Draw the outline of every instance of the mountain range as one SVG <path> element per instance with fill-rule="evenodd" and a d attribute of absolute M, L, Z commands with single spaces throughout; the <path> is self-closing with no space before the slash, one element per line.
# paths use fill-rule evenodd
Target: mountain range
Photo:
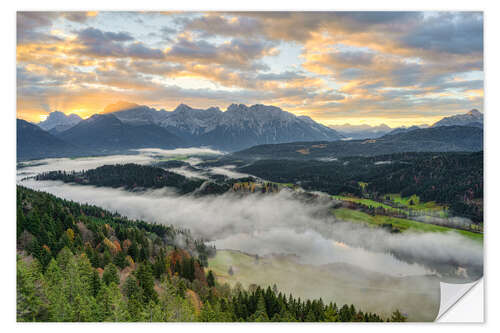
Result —
<path fill-rule="evenodd" d="M 464 114 L 460 114 L 446 117 L 433 124 L 432 127 L 447 126 L 467 126 L 478 127 L 483 128 L 483 113 L 479 112 L 476 108 Z"/>
<path fill-rule="evenodd" d="M 216 107 L 205 109 L 192 108 L 184 104 L 180 104 L 176 109 L 171 112 L 153 109 L 145 106 L 133 106 L 127 109 L 113 112 L 115 116 L 123 122 L 130 124 L 154 124 L 166 129 L 173 134 L 181 138 L 189 145 L 199 146 L 204 145 L 227 151 L 234 151 L 250 147 L 257 144 L 270 144 L 297 141 L 338 140 L 342 137 L 336 131 L 318 123 L 307 117 L 298 117 L 277 107 L 257 104 L 250 106 L 239 104 L 231 104 L 225 112 Z"/>
<path fill-rule="evenodd" d="M 388 134 L 380 138 L 374 139 L 324 142 L 297 142 L 269 145 L 259 145 L 232 154 L 229 159 L 247 160 L 262 159 L 299 159 L 303 160 L 314 159 L 330 161 L 340 157 L 355 156 L 373 156 L 404 152 L 471 152 L 483 150 L 483 130 L 477 127 L 467 126 L 439 126 L 392 134 Z"/>
<path fill-rule="evenodd" d="M 345 139 L 341 132 L 323 125 L 306 116 L 296 116 L 277 107 L 258 104 L 250 106 L 239 104 L 231 104 L 225 112 L 216 107 L 205 109 L 198 109 L 182 104 L 172 111 L 159 110 L 143 105 L 121 102 L 107 106 L 102 114 L 96 114 L 85 120 L 74 114 L 66 115 L 59 111 L 52 112 L 45 121 L 41 122 L 37 126 L 23 121 L 18 121 L 18 136 L 22 142 L 37 142 L 29 147 L 18 148 L 18 159 L 27 159 L 59 156 L 93 154 L 108 154 L 128 150 L 148 147 L 165 148 L 205 146 L 230 152 L 242 150 L 255 146 L 297 142 L 330 142 Z M 421 128 L 414 127 L 391 130 L 389 126 L 358 126 L 344 125 L 344 132 L 347 129 L 364 137 L 362 133 L 371 132 L 370 138 L 377 138 L 400 133 L 409 133 Z M 482 121 L 482 114 L 475 109 L 466 114 L 444 118 L 442 123 L 438 122 L 432 128 L 447 126 L 454 121 L 474 127 Z M 456 151 L 457 147 L 443 146 L 444 151 L 450 149 Z"/>
<path fill-rule="evenodd" d="M 335 130 L 346 139 L 365 139 L 369 138 L 374 139 L 381 137 L 387 134 L 394 134 L 412 131 L 421 128 L 430 127 L 427 125 L 411 126 L 407 127 L 405 126 L 394 128 L 392 128 L 385 124 L 383 124 L 376 126 L 371 126 L 366 124 L 358 125 L 345 124 L 341 125 L 330 125 L 329 127 Z M 443 118 L 432 125 L 432 127 L 447 126 L 470 126 L 483 128 L 483 114 L 476 109 L 474 109 L 464 114 L 459 114 Z"/>
<path fill-rule="evenodd" d="M 383 124 L 375 126 L 371 126 L 366 124 L 356 125 L 352 125 L 347 123 L 342 125 L 330 125 L 329 127 L 335 130 L 346 139 L 358 139 L 375 138 L 380 137 L 388 133 L 393 129 L 387 125 Z"/>

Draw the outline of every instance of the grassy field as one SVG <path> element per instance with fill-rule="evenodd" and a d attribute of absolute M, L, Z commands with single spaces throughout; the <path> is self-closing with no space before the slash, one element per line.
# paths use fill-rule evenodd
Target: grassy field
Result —
<path fill-rule="evenodd" d="M 445 211 L 447 207 L 440 205 L 433 201 L 425 202 L 421 202 L 419 197 L 417 195 L 413 195 L 410 197 L 403 197 L 399 194 L 387 194 L 383 197 L 389 197 L 391 201 L 397 204 L 410 208 L 417 210 L 426 210 Z"/>
<path fill-rule="evenodd" d="M 383 203 L 369 199 L 353 197 L 337 195 L 333 195 L 332 198 L 337 200 L 354 202 L 355 203 L 361 204 L 368 207 L 376 208 L 381 207 L 389 211 L 400 211 L 399 209 L 395 208 Z"/>
<path fill-rule="evenodd" d="M 257 260 L 255 256 L 232 250 L 217 250 L 216 256 L 209 259 L 209 267 L 215 274 L 219 282 L 226 282 L 234 286 L 238 281 L 245 287 L 254 284 L 266 287 L 276 284 L 279 290 L 288 295 L 290 293 L 303 299 L 321 298 L 326 302 L 335 302 L 339 304 L 352 304 L 361 309 L 387 315 L 396 309 L 408 314 L 410 320 L 433 320 L 437 314 L 439 306 L 439 279 L 430 276 L 408 277 L 395 277 L 365 270 L 356 266 L 340 263 L 318 266 L 300 263 L 297 257 L 292 255 L 277 255 L 261 257 Z M 230 266 L 233 271 L 232 276 L 228 273 Z"/>
<path fill-rule="evenodd" d="M 402 197 L 398 194 L 388 194 L 383 197 L 389 197 L 389 200 L 403 208 L 394 207 L 381 202 L 370 199 L 337 195 L 333 195 L 332 198 L 343 201 L 348 201 L 363 205 L 372 208 L 376 208 L 381 207 L 388 211 L 408 214 L 409 209 L 416 211 L 424 211 L 431 212 L 442 218 L 447 218 L 448 216 L 447 207 L 438 204 L 433 201 L 427 202 L 421 202 L 419 197 L 417 195 L 413 195 L 410 197 Z"/>
<path fill-rule="evenodd" d="M 420 222 L 412 220 L 386 216 L 382 215 L 377 215 L 373 216 L 360 211 L 343 208 L 333 209 L 335 217 L 342 220 L 365 223 L 369 225 L 378 226 L 389 223 L 393 225 L 393 227 L 398 229 L 403 232 L 407 230 L 412 230 L 422 232 L 449 232 L 453 231 L 461 234 L 466 237 L 483 242 L 483 235 L 463 230 L 455 229 L 437 225 Z"/>
<path fill-rule="evenodd" d="M 292 189 L 293 189 L 298 185 L 296 185 L 293 183 L 282 183 L 276 182 L 272 182 L 270 183 L 277 184 L 281 190 L 282 187 L 286 187 Z"/>

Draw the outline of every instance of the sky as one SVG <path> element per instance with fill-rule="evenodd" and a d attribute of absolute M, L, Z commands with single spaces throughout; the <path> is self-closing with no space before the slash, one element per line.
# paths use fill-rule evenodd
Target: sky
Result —
<path fill-rule="evenodd" d="M 466 112 L 474 108 L 483 111 L 484 85 L 483 60 L 483 14 L 478 12 L 17 12 L 17 117 L 36 122 L 44 119 L 50 112 L 58 110 L 67 114 L 75 113 L 84 118 L 103 111 L 108 105 L 121 101 L 142 104 L 159 109 L 172 110 L 182 103 L 198 108 L 217 106 L 224 110 L 232 103 L 274 105 L 297 115 L 307 115 L 324 125 L 353 124 L 388 125 L 392 127 L 433 123 L 445 116 Z"/>

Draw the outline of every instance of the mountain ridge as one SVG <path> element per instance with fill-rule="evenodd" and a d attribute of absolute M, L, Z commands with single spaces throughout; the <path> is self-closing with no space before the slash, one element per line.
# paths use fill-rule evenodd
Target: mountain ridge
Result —
<path fill-rule="evenodd" d="M 467 113 L 444 118 L 428 128 L 424 129 L 414 126 L 407 128 L 397 128 L 388 133 L 363 137 L 358 140 L 348 140 L 340 133 L 315 121 L 307 116 L 297 116 L 278 107 L 260 104 L 248 106 L 244 104 L 232 104 L 224 111 L 216 107 L 197 109 L 181 103 L 173 111 L 159 110 L 143 105 L 125 102 L 110 105 L 104 109 L 111 112 L 94 114 L 89 118 L 83 120 L 76 115 L 66 115 L 59 111 L 52 112 L 46 121 L 34 126 L 40 130 L 18 122 L 18 136 L 27 139 L 22 142 L 32 142 L 30 150 L 24 147 L 19 151 L 20 158 L 38 158 L 68 155 L 73 156 L 80 154 L 108 154 L 132 149 L 147 148 L 162 148 L 193 147 L 206 146 L 230 152 L 248 151 L 254 147 L 291 143 L 305 146 L 305 150 L 298 148 L 291 152 L 295 154 L 297 150 L 306 151 L 308 146 L 320 145 L 334 143 L 334 154 L 360 154 L 387 153 L 407 151 L 474 151 L 482 148 L 482 113 L 474 109 Z M 360 131 L 381 127 L 358 126 Z M 468 126 L 448 125 L 455 122 L 464 123 Z M 388 126 L 382 126 L 381 130 L 387 130 Z M 33 147 L 39 147 L 38 154 Z M 51 128 L 46 132 L 42 127 Z M 342 144 L 340 140 L 351 143 Z M 59 151 L 53 149 L 59 145 Z"/>
<path fill-rule="evenodd" d="M 431 126 L 433 127 L 448 126 L 452 126 L 456 125 L 461 126 L 470 126 L 483 128 L 483 124 L 484 122 L 483 118 L 483 114 L 476 109 L 473 109 L 464 114 L 458 114 L 446 117 L 438 121 Z"/>
<path fill-rule="evenodd" d="M 372 139 L 341 141 L 298 142 L 256 146 L 231 154 L 233 158 L 254 159 L 334 159 L 339 157 L 356 156 L 372 156 L 403 152 L 418 152 L 479 151 L 483 150 L 483 130 L 477 127 L 457 126 L 439 126 L 441 127 L 419 129 L 395 134 L 389 134 L 377 139 Z"/>
<path fill-rule="evenodd" d="M 53 134 L 61 132 L 68 129 L 77 124 L 83 119 L 76 114 L 72 113 L 68 115 L 60 111 L 54 110 L 56 111 L 51 112 L 45 120 L 40 122 L 37 124 L 40 128 Z"/>
<path fill-rule="evenodd" d="M 96 114 L 82 121 L 73 127 L 65 131 L 58 134 L 57 137 L 65 141 L 74 143 L 75 145 L 98 151 L 116 151 L 151 147 L 162 148 L 175 148 L 184 145 L 184 141 L 165 129 L 153 124 L 133 124 L 123 122 L 110 112 L 106 114 Z"/>
<path fill-rule="evenodd" d="M 21 119 L 16 119 L 17 145 L 16 154 L 17 152 L 17 161 L 22 160 L 40 158 L 58 157 L 67 156 L 73 156 L 76 147 L 54 136 L 36 125 Z"/>
<path fill-rule="evenodd" d="M 144 106 L 134 106 L 125 110 L 118 110 L 111 113 L 124 122 L 154 124 L 162 127 L 192 145 L 207 145 L 219 149 L 233 151 L 250 147 L 257 144 L 290 142 L 302 140 L 308 141 L 323 140 L 338 140 L 342 138 L 336 131 L 316 122 L 309 117 L 299 117 L 278 107 L 274 106 L 259 104 L 248 106 L 244 104 L 232 104 L 224 111 L 217 107 L 202 109 L 193 108 L 181 102 L 173 111 L 158 110 Z"/>

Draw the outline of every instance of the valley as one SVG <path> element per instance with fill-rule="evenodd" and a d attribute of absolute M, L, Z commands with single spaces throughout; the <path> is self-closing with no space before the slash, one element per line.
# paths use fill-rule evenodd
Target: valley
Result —
<path fill-rule="evenodd" d="M 435 319 L 439 306 L 439 281 L 461 283 L 475 280 L 482 276 L 483 218 L 483 174 L 482 131 L 476 127 L 438 126 L 428 129 L 409 129 L 370 140 L 298 142 L 256 146 L 232 153 L 206 147 L 155 145 L 150 141 L 135 142 L 132 150 L 125 140 L 121 149 L 89 149 L 97 153 L 76 155 L 63 153 L 64 157 L 26 160 L 19 163 L 17 181 L 20 186 L 48 193 L 80 204 L 97 206 L 133 221 L 147 221 L 177 229 L 198 240 L 196 247 L 202 246 L 207 252 L 200 253 L 193 246 L 193 240 L 172 243 L 164 250 L 168 258 L 184 248 L 190 254 L 198 253 L 199 264 L 211 274 L 215 285 L 227 294 L 245 290 L 251 294 L 272 285 L 277 296 L 280 292 L 304 299 L 321 299 L 324 303 L 351 304 L 364 312 L 390 318 L 397 310 L 404 319 L 412 321 L 429 321 Z M 91 123 L 82 121 L 72 128 L 87 134 L 92 122 L 102 123 L 102 119 L 120 126 L 152 126 L 151 110 L 142 110 L 143 122 L 138 124 L 135 110 L 111 116 L 94 117 Z M 182 267 L 167 266 L 166 277 L 173 276 L 190 279 Z M 192 300 L 207 297 L 207 290 L 191 284 L 189 293 Z M 164 287 L 161 273 L 155 281 L 155 289 L 160 296 Z M 183 106 L 175 113 L 205 114 Z M 122 265 L 118 272 L 126 280 L 129 268 Z M 117 248 L 125 247 L 124 239 L 118 239 Z M 121 130 L 110 134 L 115 139 Z M 178 134 L 179 140 L 186 140 L 186 136 Z M 197 301 L 188 306 L 200 307 Z M 106 265 L 94 262 L 97 268 Z M 109 135 L 102 128 L 99 133 Z"/>
<path fill-rule="evenodd" d="M 18 184 L 84 204 L 96 205 L 130 218 L 145 220 L 189 230 L 193 236 L 203 239 L 217 250 L 207 258 L 208 267 L 221 285 L 227 283 L 234 288 L 277 285 L 279 291 L 305 299 L 322 298 L 324 302 L 351 303 L 362 310 L 386 316 L 399 309 L 410 321 L 432 320 L 438 309 L 438 281 L 458 282 L 475 279 L 482 274 L 482 224 L 469 220 L 468 225 L 474 225 L 475 229 L 453 224 L 455 216 L 449 203 L 426 202 L 416 194 L 407 196 L 403 186 L 398 194 L 372 195 L 378 177 L 407 170 L 429 158 L 425 153 L 339 159 L 331 162 L 301 161 L 296 172 L 292 160 L 261 161 L 240 160 L 238 154 L 231 156 L 217 151 L 189 148 L 179 150 L 143 149 L 124 155 L 53 159 L 25 162 L 19 167 Z M 324 170 L 336 171 L 336 185 L 332 187 L 324 177 L 318 182 L 329 188 L 321 188 L 309 182 L 308 173 L 321 175 Z M 469 153 L 448 153 L 437 155 L 447 161 L 478 161 Z M 362 177 L 366 162 L 376 166 L 371 168 L 378 171 L 366 178 Z M 438 180 L 452 189 L 460 185 L 451 177 Z M 437 216 L 443 222 L 417 220 L 418 211 L 423 216 Z M 442 172 L 452 174 L 455 162 L 450 162 Z M 435 257 L 434 247 L 443 252 L 443 257 Z M 427 251 L 415 250 L 417 245 L 426 247 Z M 376 162 L 386 160 L 395 161 L 389 164 Z M 413 301 L 404 303 L 410 293 Z M 303 285 L 304 280 L 317 282 Z M 341 168 L 348 161 L 351 167 Z M 233 274 L 228 273 L 231 266 Z"/>

